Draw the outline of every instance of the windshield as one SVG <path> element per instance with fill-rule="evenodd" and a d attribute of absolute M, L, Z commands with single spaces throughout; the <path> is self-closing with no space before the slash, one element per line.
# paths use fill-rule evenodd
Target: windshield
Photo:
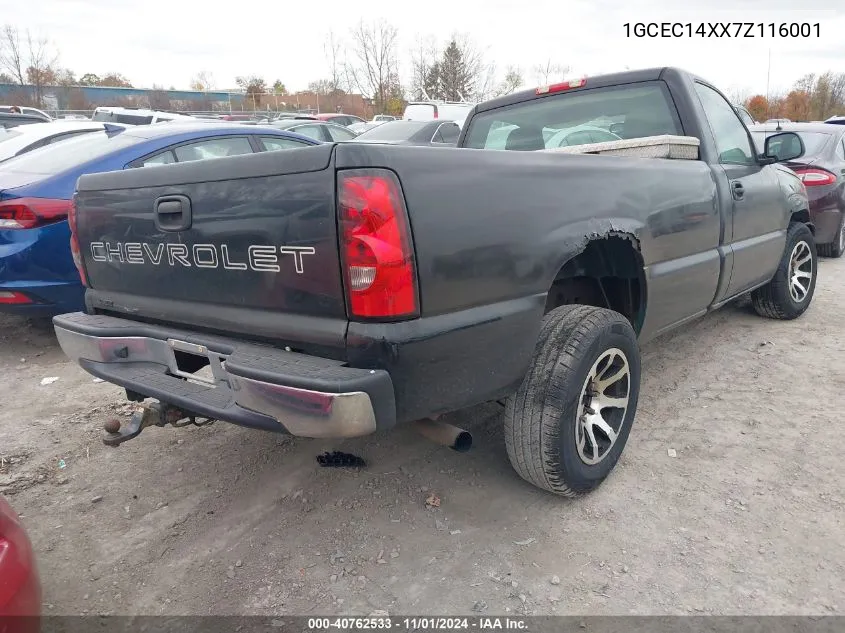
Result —
<path fill-rule="evenodd" d="M 59 173 L 71 168 L 102 157 L 120 149 L 142 142 L 143 138 L 133 137 L 123 133 L 110 137 L 104 132 L 92 132 L 62 141 L 61 143 L 45 146 L 11 159 L 3 165 L 4 170 L 36 174 L 50 175 Z"/>
<path fill-rule="evenodd" d="M 814 132 L 795 132 L 800 136 L 805 146 L 804 157 L 818 155 L 832 136 L 829 134 Z M 752 136 L 759 153 L 762 153 L 765 143 L 766 138 L 778 133 L 777 131 L 752 131 Z"/>
<path fill-rule="evenodd" d="M 590 133 L 566 136 L 566 145 L 577 145 L 589 142 L 594 138 L 610 139 L 601 130 L 621 139 L 629 139 L 668 134 L 682 135 L 683 131 L 674 105 L 663 82 L 657 81 L 557 94 L 479 113 L 472 117 L 464 144 L 467 148 L 534 151 L 548 148 L 552 139 L 555 147 L 560 147 L 563 136 L 557 132 L 573 128 Z"/>
<path fill-rule="evenodd" d="M 365 131 L 358 136 L 355 140 L 392 141 L 400 141 L 407 140 L 413 135 L 428 125 L 429 121 L 412 122 L 414 121 L 389 121 Z"/>

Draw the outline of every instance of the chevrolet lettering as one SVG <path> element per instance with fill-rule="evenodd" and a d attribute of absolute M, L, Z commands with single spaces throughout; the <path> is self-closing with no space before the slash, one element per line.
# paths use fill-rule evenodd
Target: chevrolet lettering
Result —
<path fill-rule="evenodd" d="M 182 243 L 152 244 L 145 242 L 117 242 L 113 243 L 97 241 L 90 244 L 91 259 L 96 262 L 116 262 L 130 264 L 144 264 L 178 266 L 244 271 L 248 269 L 266 272 L 277 272 L 281 270 L 282 256 L 290 256 L 296 273 L 303 274 L 305 267 L 305 256 L 316 255 L 315 247 L 254 245 L 248 246 L 245 261 L 239 261 L 231 256 L 229 246 L 225 244 L 218 246 L 214 244 L 195 244 L 191 246 Z"/>

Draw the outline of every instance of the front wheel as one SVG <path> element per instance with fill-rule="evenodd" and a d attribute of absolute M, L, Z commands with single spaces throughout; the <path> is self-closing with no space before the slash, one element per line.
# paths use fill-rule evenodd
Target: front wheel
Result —
<path fill-rule="evenodd" d="M 803 223 L 791 223 L 788 229 L 785 249 L 774 276 L 768 284 L 752 292 L 752 302 L 755 310 L 759 315 L 769 318 L 783 320 L 795 319 L 804 313 L 811 303 L 815 288 L 817 275 L 817 255 L 815 242 L 809 228 Z"/>
<path fill-rule="evenodd" d="M 560 495 L 572 497 L 592 490 L 599 486 L 616 464 L 624 448 L 635 416 L 640 386 L 640 357 L 636 335 L 630 323 L 620 314 L 606 309 L 580 305 L 565 305 L 550 311 L 545 317 L 528 372 L 518 390 L 507 400 L 504 418 L 506 447 L 511 464 L 521 477 L 538 487 Z"/>

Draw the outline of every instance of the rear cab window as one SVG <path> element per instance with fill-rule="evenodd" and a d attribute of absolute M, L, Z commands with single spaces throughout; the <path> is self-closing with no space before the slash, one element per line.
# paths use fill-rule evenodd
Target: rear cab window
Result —
<path fill-rule="evenodd" d="M 683 135 L 683 129 L 678 114 L 664 81 L 653 81 L 559 93 L 478 113 L 471 118 L 463 148 L 533 151 L 548 149 L 550 141 L 554 147 L 560 147 L 563 140 L 567 146 L 594 142 L 593 137 L 629 139 L 661 135 Z M 591 131 L 587 135 L 580 131 Z"/>

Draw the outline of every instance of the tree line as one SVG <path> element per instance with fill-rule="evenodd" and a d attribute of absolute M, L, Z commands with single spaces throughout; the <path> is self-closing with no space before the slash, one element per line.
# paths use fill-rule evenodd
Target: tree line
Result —
<path fill-rule="evenodd" d="M 430 36 L 420 36 L 412 50 L 402 52 L 397 28 L 385 20 L 362 21 L 344 34 L 329 33 L 324 42 L 325 66 L 324 76 L 309 83 L 307 89 L 323 99 L 322 103 L 329 107 L 347 94 L 360 94 L 371 101 L 374 112 L 399 113 L 407 99 L 430 99 L 478 101 L 515 91 L 533 78 L 543 84 L 562 79 L 569 68 L 550 59 L 529 69 L 508 66 L 501 73 L 469 36 L 456 34 L 441 42 Z M 78 86 L 134 87 L 130 80 L 119 72 L 76 74 L 73 70 L 61 67 L 58 52 L 47 39 L 7 24 L 0 30 L 0 83 L 33 86 L 32 105 L 44 107 L 44 87 L 57 86 L 69 89 Z M 280 79 L 270 80 L 257 74 L 246 73 L 235 78 L 235 83 L 247 96 L 247 103 L 256 109 L 278 104 L 279 98 L 289 94 L 285 83 Z M 218 87 L 211 71 L 199 71 L 190 79 L 190 88 L 206 93 Z M 400 68 L 410 62 L 410 83 L 403 83 Z M 153 86 L 154 92 L 164 92 L 163 86 Z"/>
<path fill-rule="evenodd" d="M 845 115 L 845 73 L 836 73 L 829 71 L 818 75 L 811 73 L 800 78 L 789 92 L 784 95 L 767 96 L 758 94 L 744 99 L 744 105 L 755 120 L 762 121 L 773 118 L 786 118 L 792 121 L 823 121 L 834 115 Z"/>

